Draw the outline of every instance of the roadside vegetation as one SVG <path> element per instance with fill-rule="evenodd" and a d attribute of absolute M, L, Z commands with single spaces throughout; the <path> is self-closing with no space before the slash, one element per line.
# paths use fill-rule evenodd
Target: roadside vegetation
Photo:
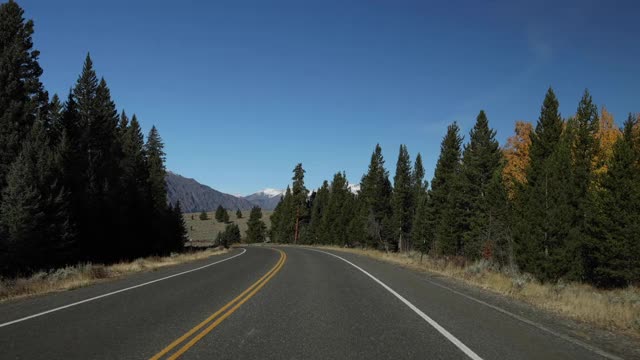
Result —
<path fill-rule="evenodd" d="M 449 125 L 443 138 L 431 183 L 425 182 L 425 169 L 419 152 L 413 162 L 405 145 L 400 146 L 393 179 L 386 168 L 381 146 L 375 145 L 368 169 L 359 182 L 360 188 L 354 192 L 345 172 L 338 172 L 316 191 L 311 192 L 305 187 L 302 163 L 295 166 L 291 184 L 272 215 L 269 235 L 274 243 L 333 246 L 366 250 L 347 250 L 447 275 L 595 325 L 640 334 L 640 152 L 640 126 L 636 115 L 630 114 L 620 128 L 615 123 L 613 117 L 603 106 L 600 112 L 586 89 L 573 114 L 564 119 L 559 112 L 559 101 L 550 87 L 545 95 L 537 123 L 516 122 L 514 135 L 501 147 L 484 111 L 480 110 L 466 142 L 456 121 Z"/>
<path fill-rule="evenodd" d="M 103 281 L 136 273 L 203 259 L 216 255 L 226 254 L 227 249 L 216 248 L 177 254 L 172 254 L 168 256 L 154 256 L 136 259 L 132 261 L 115 263 L 110 265 L 85 263 L 69 266 L 48 271 L 40 271 L 28 277 L 23 277 L 0 279 L 0 302 L 13 299 L 38 295 L 54 292 L 69 290 L 94 284 Z"/>
<path fill-rule="evenodd" d="M 89 53 L 75 82 L 70 78 L 70 93 L 50 96 L 39 79 L 43 71 L 38 60 L 40 53 L 33 45 L 34 22 L 24 18 L 24 11 L 15 1 L 0 3 L 0 129 L 0 276 L 10 277 L 39 273 L 41 269 L 61 268 L 81 262 L 102 263 L 106 264 L 156 255 L 162 256 L 183 250 L 186 236 L 180 205 L 167 203 L 165 157 L 163 141 L 156 127 L 152 126 L 146 138 L 135 114 L 131 117 L 116 107 L 106 80 L 98 75 Z"/>

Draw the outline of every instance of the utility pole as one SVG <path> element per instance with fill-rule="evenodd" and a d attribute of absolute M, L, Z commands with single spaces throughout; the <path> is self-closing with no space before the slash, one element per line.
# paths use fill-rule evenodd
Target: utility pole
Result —
<path fill-rule="evenodd" d="M 296 218 L 295 231 L 294 240 L 294 244 L 297 244 L 298 239 L 299 235 L 299 207 L 297 207 L 296 212 Z"/>

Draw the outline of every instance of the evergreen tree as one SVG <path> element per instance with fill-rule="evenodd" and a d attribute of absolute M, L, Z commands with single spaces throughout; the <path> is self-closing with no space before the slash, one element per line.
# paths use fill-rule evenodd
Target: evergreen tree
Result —
<path fill-rule="evenodd" d="M 262 212 L 260 207 L 256 206 L 251 210 L 247 224 L 248 226 L 246 233 L 246 239 L 247 243 L 263 243 L 266 239 L 266 226 L 262 220 Z"/>
<path fill-rule="evenodd" d="M 221 236 L 221 240 L 223 247 L 227 248 L 232 244 L 240 242 L 241 238 L 241 234 L 238 225 L 232 223 L 226 225 L 225 229 Z"/>
<path fill-rule="evenodd" d="M 149 178 L 148 182 L 150 187 L 151 195 L 153 206 L 156 211 L 166 208 L 167 201 L 166 176 L 164 144 L 160 135 L 156 127 L 153 125 L 147 137 L 147 141 L 144 147 L 144 151 L 146 156 L 146 161 L 148 168 Z"/>
<path fill-rule="evenodd" d="M 47 97 L 39 78 L 42 74 L 42 70 L 38 62 L 39 51 L 33 49 L 32 37 L 34 25 L 32 20 L 24 20 L 24 10 L 14 1 L 0 4 L 0 168 L 0 191 L 5 187 L 9 170 L 21 150 L 23 141 L 28 135 L 37 114 L 46 105 Z"/>
<path fill-rule="evenodd" d="M 237 209 L 236 214 L 236 218 L 239 219 L 243 218 L 242 211 L 241 213 L 240 209 Z"/>
<path fill-rule="evenodd" d="M 323 219 L 326 213 L 326 209 L 328 205 L 330 194 L 329 185 L 328 181 L 325 180 L 320 188 L 317 192 L 312 203 L 309 226 L 304 242 L 308 244 L 316 244 L 321 243 L 324 239 L 323 235 L 326 231 L 323 224 Z"/>
<path fill-rule="evenodd" d="M 219 205 L 216 210 L 215 215 L 215 220 L 217 220 L 219 222 L 224 222 L 225 220 L 225 216 L 226 210 L 221 206 L 223 205 Z"/>
<path fill-rule="evenodd" d="M 459 127 L 455 122 L 448 126 L 447 133 L 442 142 L 440 155 L 436 165 L 432 186 L 430 206 L 431 220 L 434 230 L 435 243 L 434 246 L 438 254 L 451 255 L 462 255 L 463 250 L 462 233 L 462 193 L 460 183 L 461 159 L 461 150 L 462 138 L 459 134 Z"/>
<path fill-rule="evenodd" d="M 10 168 L 7 178 L 7 184 L 2 194 L 3 201 L 0 205 L 0 233 L 5 234 L 5 239 L 0 246 L 1 272 L 15 276 L 17 272 L 29 272 L 52 266 L 59 266 L 69 260 L 68 256 L 72 229 L 70 225 L 67 210 L 67 194 L 57 180 L 59 173 L 59 159 L 55 151 L 50 148 L 44 122 L 37 119 L 23 145 L 22 150 Z"/>
<path fill-rule="evenodd" d="M 568 225 L 572 227 L 571 238 L 567 239 L 568 245 L 566 261 L 571 265 L 568 276 L 573 279 L 582 281 L 592 265 L 588 263 L 588 229 L 590 225 L 589 219 L 593 204 L 592 190 L 594 190 L 596 182 L 594 167 L 599 146 L 596 136 L 599 123 L 597 107 L 593 104 L 591 96 L 586 89 L 578 106 L 577 112 L 571 125 L 573 138 L 571 147 L 572 155 L 573 172 L 572 176 L 573 180 L 572 199 L 571 198 L 575 219 Z"/>
<path fill-rule="evenodd" d="M 199 219 L 203 221 L 209 219 L 208 216 L 207 212 L 203 210 L 203 212 L 202 210 L 199 216 Z M 216 214 L 217 216 L 217 211 Z"/>
<path fill-rule="evenodd" d="M 566 254 L 566 241 L 569 236 L 574 211 L 570 203 L 573 180 L 572 181 L 571 147 L 572 143 L 571 126 L 563 133 L 563 122 L 558 110 L 559 104 L 552 89 L 548 89 L 535 130 L 532 135 L 530 152 L 531 158 L 527 173 L 527 184 L 518 200 L 516 212 L 517 218 L 514 234 L 517 247 L 517 262 L 522 270 L 532 273 L 542 281 L 555 280 L 567 273 Z"/>
<path fill-rule="evenodd" d="M 169 221 L 167 225 L 169 233 L 165 235 L 166 242 L 163 244 L 163 247 L 159 253 L 162 254 L 167 254 L 171 252 L 182 252 L 186 241 L 188 232 L 182 211 L 180 202 L 178 200 L 174 206 L 168 206 L 168 217 Z"/>
<path fill-rule="evenodd" d="M 377 144 L 371 158 L 367 173 L 363 177 L 361 181 L 361 186 L 360 195 L 362 199 L 364 208 L 367 215 L 368 242 L 370 246 L 388 248 L 390 236 L 388 235 L 389 231 L 392 226 L 387 226 L 392 212 L 391 204 L 392 188 L 388 172 L 384 167 L 384 160 L 381 148 L 379 144 Z"/>
<path fill-rule="evenodd" d="M 496 132 L 489 128 L 488 120 L 484 111 L 481 110 L 471 131 L 469 143 L 464 147 L 460 180 L 463 193 L 463 202 L 464 252 L 465 256 L 474 259 L 480 257 L 482 250 L 493 241 L 489 226 L 491 221 L 490 216 L 489 204 L 487 200 L 487 193 L 488 187 L 497 169 L 501 167 L 502 155 L 498 143 L 495 139 Z"/>
<path fill-rule="evenodd" d="M 297 226 L 298 236 L 299 237 L 301 229 L 308 223 L 308 196 L 309 192 L 305 186 L 304 181 L 304 175 L 305 171 L 302 167 L 301 163 L 296 165 L 293 171 L 294 175 L 292 178 L 293 181 L 292 186 L 292 198 L 296 224 L 294 224 L 294 242 L 298 241 L 295 237 L 295 226 Z"/>
<path fill-rule="evenodd" d="M 595 215 L 591 221 L 590 234 L 592 238 L 598 240 L 590 243 L 587 249 L 589 254 L 588 263 L 593 266 L 588 275 L 589 280 L 602 287 L 625 286 L 640 281 L 640 265 L 638 261 L 640 257 L 640 198 L 640 134 L 633 129 L 638 127 L 638 121 L 636 117 L 630 114 L 623 126 L 622 136 L 615 142 L 611 161 L 607 171 L 602 180 L 602 190 L 597 193 L 598 200 L 592 208 Z"/>
<path fill-rule="evenodd" d="M 323 219 L 322 231 L 320 235 L 320 242 L 324 244 L 331 244 L 342 245 L 349 244 L 348 233 L 349 224 L 353 215 L 353 195 L 348 187 L 348 183 L 345 172 L 337 172 L 334 176 L 329 189 L 330 195 Z"/>
<path fill-rule="evenodd" d="M 149 230 L 153 230 L 152 223 L 158 217 L 164 215 L 164 211 L 158 212 L 153 209 L 151 201 L 151 194 L 148 181 L 149 175 L 144 148 L 144 138 L 137 117 L 133 115 L 130 124 L 124 128 L 119 129 L 122 156 L 120 160 L 120 182 L 119 187 L 122 198 L 118 203 L 121 229 L 121 234 L 118 239 L 114 239 L 117 254 L 127 254 L 131 257 L 143 256 L 161 247 L 153 243 L 159 240 L 158 236 L 163 236 L 155 231 L 149 237 Z"/>
<path fill-rule="evenodd" d="M 424 180 L 425 170 L 423 166 L 421 154 L 417 153 L 412 175 L 414 191 L 414 196 L 415 202 L 411 235 L 412 247 L 418 250 L 424 255 L 429 249 L 430 241 L 433 237 L 432 230 L 429 225 L 430 216 L 428 213 L 428 207 L 429 195 L 427 191 L 428 187 L 428 183 Z"/>
<path fill-rule="evenodd" d="M 416 186 L 413 178 L 409 153 L 405 145 L 401 145 L 397 162 L 392 195 L 393 223 L 393 230 L 395 235 L 391 242 L 392 248 L 404 251 L 409 249 L 412 222 L 415 215 L 415 196 Z M 402 248 L 398 247 L 402 244 Z"/>

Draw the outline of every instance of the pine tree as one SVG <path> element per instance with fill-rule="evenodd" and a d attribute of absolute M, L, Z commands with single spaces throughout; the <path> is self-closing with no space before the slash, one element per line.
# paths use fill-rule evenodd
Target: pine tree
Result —
<path fill-rule="evenodd" d="M 322 243 L 324 239 L 323 234 L 327 232 L 323 225 L 323 219 L 326 213 L 326 209 L 328 205 L 330 194 L 328 181 L 325 180 L 320 188 L 317 192 L 312 203 L 310 218 L 309 228 L 303 243 L 312 244 Z"/>
<path fill-rule="evenodd" d="M 240 242 L 241 238 L 241 234 L 238 225 L 232 223 L 226 225 L 225 229 L 221 236 L 222 244 L 226 249 L 232 244 Z"/>
<path fill-rule="evenodd" d="M 0 205 L 0 232 L 6 235 L 6 239 L 0 248 L 1 271 L 6 274 L 14 275 L 18 272 L 29 272 L 52 266 L 63 265 L 68 259 L 72 227 L 71 229 L 67 212 L 67 194 L 57 180 L 59 173 L 59 159 L 50 146 L 45 127 L 44 121 L 37 120 L 23 144 L 22 150 L 10 168 L 7 178 L 7 185 L 2 194 L 3 201 Z"/>
<path fill-rule="evenodd" d="M 219 222 L 224 222 L 225 218 L 224 215 L 226 212 L 226 210 L 221 206 L 223 205 L 219 205 L 216 210 L 215 215 L 215 220 L 217 220 Z"/>
<path fill-rule="evenodd" d="M 0 191 L 5 187 L 8 172 L 21 150 L 23 142 L 28 135 L 38 113 L 46 104 L 47 96 L 39 79 L 42 74 L 42 70 L 38 62 L 39 51 L 33 49 L 32 37 L 34 25 L 32 20 L 24 20 L 24 10 L 14 1 L 0 4 L 0 149 Z"/>
<path fill-rule="evenodd" d="M 246 239 L 247 243 L 263 243 L 266 239 L 266 226 L 262 220 L 262 212 L 260 207 L 256 206 L 251 210 L 247 224 L 248 226 L 246 233 Z"/>
<path fill-rule="evenodd" d="M 388 248 L 391 236 L 388 236 L 389 230 L 393 226 L 383 226 L 389 225 L 389 221 L 392 211 L 391 205 L 392 187 L 389 177 L 389 173 L 384 167 L 384 160 L 381 148 L 379 144 L 377 144 L 371 158 L 368 170 L 361 180 L 361 186 L 360 195 L 362 199 L 367 217 L 367 226 L 369 237 L 369 245 L 375 247 L 381 247 Z"/>
<path fill-rule="evenodd" d="M 578 106 L 576 115 L 571 126 L 573 138 L 571 146 L 573 171 L 572 177 L 573 181 L 572 197 L 571 202 L 574 209 L 574 220 L 568 225 L 572 227 L 567 246 L 566 260 L 570 267 L 568 277 L 572 279 L 582 281 L 591 267 L 587 260 L 588 254 L 589 240 L 588 231 L 590 224 L 589 219 L 593 204 L 592 190 L 594 190 L 596 183 L 594 165 L 599 147 L 596 136 L 599 124 L 597 107 L 593 104 L 591 96 L 586 89 Z"/>
<path fill-rule="evenodd" d="M 200 220 L 204 221 L 209 219 L 208 216 L 207 212 L 203 210 L 200 214 L 199 217 Z M 216 214 L 217 216 L 217 211 Z"/>
<path fill-rule="evenodd" d="M 236 218 L 239 219 L 243 218 L 242 211 L 241 213 L 240 209 L 237 209 L 236 214 Z"/>
<path fill-rule="evenodd" d="M 152 236 L 148 236 L 149 230 L 153 230 L 152 223 L 158 216 L 162 216 L 165 212 L 156 212 L 151 203 L 151 194 L 148 183 L 149 175 L 144 148 L 144 139 L 137 117 L 133 115 L 130 124 L 124 128 L 119 129 L 122 156 L 120 160 L 120 182 L 119 187 L 122 198 L 118 203 L 121 229 L 121 234 L 115 242 L 116 250 L 119 255 L 127 254 L 131 257 L 143 256 L 162 246 L 157 246 L 154 242 L 159 240 L 161 235 L 156 232 L 152 232 Z"/>
<path fill-rule="evenodd" d="M 602 180 L 602 189 L 598 194 L 598 206 L 594 208 L 596 214 L 591 222 L 590 235 L 598 240 L 590 244 L 590 263 L 594 266 L 589 274 L 589 279 L 601 287 L 625 286 L 640 281 L 640 265 L 637 261 L 640 257 L 640 210 L 638 206 L 640 202 L 640 135 L 636 130 L 638 122 L 636 117 L 630 114 L 623 126 L 622 136 L 615 142 L 610 164 L 607 171 Z"/>
<path fill-rule="evenodd" d="M 305 186 L 304 181 L 304 175 L 305 171 L 303 168 L 301 163 L 296 165 L 293 171 L 294 175 L 292 178 L 293 182 L 292 185 L 292 194 L 293 206 L 295 214 L 294 237 L 294 243 L 298 241 L 302 229 L 308 222 L 308 196 L 309 192 Z"/>
<path fill-rule="evenodd" d="M 425 172 L 422 162 L 422 158 L 420 153 L 418 153 L 414 164 L 412 178 L 414 190 L 415 207 L 413 217 L 413 222 L 411 234 L 412 246 L 423 254 L 427 253 L 429 249 L 430 241 L 433 235 L 430 227 L 429 220 L 428 207 L 429 195 L 427 191 L 428 187 L 428 183 L 424 180 Z"/>
<path fill-rule="evenodd" d="M 323 218 L 322 231 L 320 235 L 321 243 L 326 244 L 331 244 L 342 245 L 349 244 L 348 233 L 348 227 L 353 215 L 353 195 L 348 187 L 348 181 L 344 172 L 337 172 L 334 176 L 329 189 L 329 200 Z"/>
<path fill-rule="evenodd" d="M 169 229 L 169 233 L 165 235 L 166 242 L 162 244 L 163 246 L 159 254 L 167 254 L 173 252 L 183 252 L 185 243 L 187 240 L 187 229 L 182 212 L 181 205 L 178 200 L 174 206 L 168 206 L 168 218 L 169 220 L 167 228 Z"/>
<path fill-rule="evenodd" d="M 156 127 L 153 125 L 147 137 L 147 141 L 144 147 L 144 151 L 146 156 L 146 161 L 148 168 L 149 178 L 148 182 L 151 190 L 151 195 L 153 206 L 157 211 L 166 208 L 167 201 L 166 176 L 164 144 L 160 135 Z"/>
<path fill-rule="evenodd" d="M 464 252 L 465 256 L 474 260 L 481 256 L 482 249 L 489 245 L 492 241 L 490 227 L 490 213 L 487 198 L 487 189 L 496 171 L 501 166 L 502 154 L 498 143 L 495 139 L 495 130 L 490 129 L 485 112 L 481 110 L 471 131 L 469 143 L 464 147 L 460 180 L 463 194 L 463 201 Z"/>
<path fill-rule="evenodd" d="M 548 89 L 532 139 L 530 151 L 531 158 L 527 173 L 527 185 L 518 199 L 516 211 L 517 218 L 514 236 L 517 247 L 517 261 L 521 270 L 532 273 L 542 281 L 555 280 L 567 273 L 566 254 L 566 242 L 571 228 L 572 218 L 574 213 L 570 203 L 573 180 L 572 179 L 571 148 L 572 138 L 570 125 L 563 136 L 563 122 L 558 110 L 559 104 L 552 89 Z"/>
<path fill-rule="evenodd" d="M 408 151 L 405 145 L 401 145 L 397 162 L 392 195 L 393 223 L 394 237 L 391 242 L 392 248 L 404 251 L 409 249 L 411 229 L 414 215 L 415 197 L 415 184 L 412 178 L 412 172 L 410 158 Z"/>
<path fill-rule="evenodd" d="M 440 155 L 436 165 L 432 186 L 430 206 L 431 219 L 434 229 L 435 242 L 434 246 L 437 253 L 447 255 L 462 255 L 463 249 L 461 216 L 462 218 L 462 195 L 460 183 L 461 159 L 461 145 L 463 140 L 459 133 L 459 126 L 455 122 L 448 126 L 447 133 L 442 142 Z"/>

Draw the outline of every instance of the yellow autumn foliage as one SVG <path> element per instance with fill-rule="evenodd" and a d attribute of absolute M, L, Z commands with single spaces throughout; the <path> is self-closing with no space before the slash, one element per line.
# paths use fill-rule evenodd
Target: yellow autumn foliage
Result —
<path fill-rule="evenodd" d="M 503 178 L 509 198 L 512 199 L 515 197 L 517 186 L 526 182 L 526 169 L 530 160 L 530 156 L 529 152 L 531 143 L 531 135 L 533 131 L 533 124 L 523 121 L 517 121 L 515 127 L 515 134 L 507 139 L 507 143 L 503 150 L 504 155 L 506 160 L 506 164 L 503 171 Z"/>

